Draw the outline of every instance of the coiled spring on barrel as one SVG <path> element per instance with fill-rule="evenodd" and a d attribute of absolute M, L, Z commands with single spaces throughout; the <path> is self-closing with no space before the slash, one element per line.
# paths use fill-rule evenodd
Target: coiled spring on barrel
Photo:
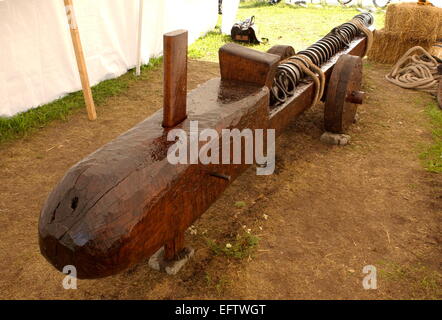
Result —
<path fill-rule="evenodd" d="M 309 47 L 305 50 L 298 52 L 298 55 L 303 55 L 309 58 L 313 64 L 319 67 L 340 51 L 344 49 L 360 34 L 361 30 L 354 21 L 357 20 L 367 27 L 371 26 L 375 20 L 371 13 L 364 13 L 356 16 L 349 22 L 343 24 L 335 28 L 328 34 L 317 42 Z M 276 106 L 285 102 L 289 97 L 294 95 L 296 87 L 305 76 L 301 69 L 294 60 L 293 56 L 278 66 L 277 70 L 271 91 L 271 105 Z M 307 63 L 303 63 L 308 67 Z"/>

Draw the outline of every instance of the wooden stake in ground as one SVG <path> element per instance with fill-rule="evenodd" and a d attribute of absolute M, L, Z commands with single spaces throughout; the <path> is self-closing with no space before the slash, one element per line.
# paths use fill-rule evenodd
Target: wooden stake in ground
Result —
<path fill-rule="evenodd" d="M 81 43 L 80 37 L 73 6 L 73 0 L 64 0 L 65 7 L 67 16 L 73 45 L 80 77 L 84 96 L 86 106 L 89 120 L 95 120 L 97 116 L 96 115 L 95 107 L 91 90 L 85 60 Z"/>
<path fill-rule="evenodd" d="M 141 58 L 142 39 L 143 19 L 143 14 L 144 8 L 143 10 L 144 4 L 144 0 L 139 0 L 139 20 L 138 31 L 137 50 L 137 59 L 136 72 L 136 76 L 139 76 L 141 72 L 141 66 L 142 60 L 141 62 L 142 56 Z"/>

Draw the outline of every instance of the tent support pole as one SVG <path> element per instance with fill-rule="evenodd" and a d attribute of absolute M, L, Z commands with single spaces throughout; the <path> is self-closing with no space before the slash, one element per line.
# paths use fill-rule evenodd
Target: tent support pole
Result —
<path fill-rule="evenodd" d="M 144 4 L 144 0 L 139 0 L 139 16 L 138 33 L 137 52 L 137 59 L 136 72 L 136 76 L 139 76 L 141 73 L 141 57 L 142 39 L 143 19 Z"/>
<path fill-rule="evenodd" d="M 87 69 L 77 24 L 73 6 L 73 0 L 64 0 L 71 36 L 72 41 L 74 49 L 81 82 L 83 91 L 84 98 L 87 110 L 89 120 L 94 120 L 97 118 L 96 113 L 92 92 L 90 86 Z"/>

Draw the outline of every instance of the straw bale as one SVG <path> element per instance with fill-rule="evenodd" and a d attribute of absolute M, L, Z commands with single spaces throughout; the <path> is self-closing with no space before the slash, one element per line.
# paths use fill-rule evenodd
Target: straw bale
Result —
<path fill-rule="evenodd" d="M 392 64 L 397 62 L 403 55 L 407 50 L 415 46 L 420 46 L 427 50 L 431 47 L 434 42 L 430 40 L 406 39 L 401 38 L 394 32 L 389 32 L 384 29 L 379 30 L 374 30 L 374 40 L 371 49 L 368 53 L 368 59 L 375 62 Z"/>
<path fill-rule="evenodd" d="M 385 31 L 396 33 L 398 37 L 402 40 L 424 41 L 427 40 L 434 42 L 438 39 L 442 38 L 442 8 L 427 6 L 417 5 L 417 3 L 397 3 L 395 4 L 390 4 L 387 8 L 385 20 Z"/>

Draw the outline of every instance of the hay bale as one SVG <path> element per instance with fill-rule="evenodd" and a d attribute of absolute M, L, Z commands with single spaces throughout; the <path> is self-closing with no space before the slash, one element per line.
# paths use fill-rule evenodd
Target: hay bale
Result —
<path fill-rule="evenodd" d="M 409 39 L 407 40 L 422 41 L 428 40 L 433 42 L 442 37 L 442 9 L 437 7 L 417 5 L 416 3 L 398 3 L 394 4 L 390 4 L 387 8 L 385 20 L 385 31 L 396 33 L 396 36 L 402 40 Z"/>
<path fill-rule="evenodd" d="M 393 32 L 386 31 L 384 28 L 380 30 L 375 30 L 374 35 L 374 40 L 371 49 L 368 53 L 368 59 L 375 62 L 392 64 L 397 62 L 406 52 L 406 51 L 415 46 L 420 46 L 427 50 L 428 50 L 434 42 L 430 40 L 402 39 L 397 36 L 397 33 Z"/>

